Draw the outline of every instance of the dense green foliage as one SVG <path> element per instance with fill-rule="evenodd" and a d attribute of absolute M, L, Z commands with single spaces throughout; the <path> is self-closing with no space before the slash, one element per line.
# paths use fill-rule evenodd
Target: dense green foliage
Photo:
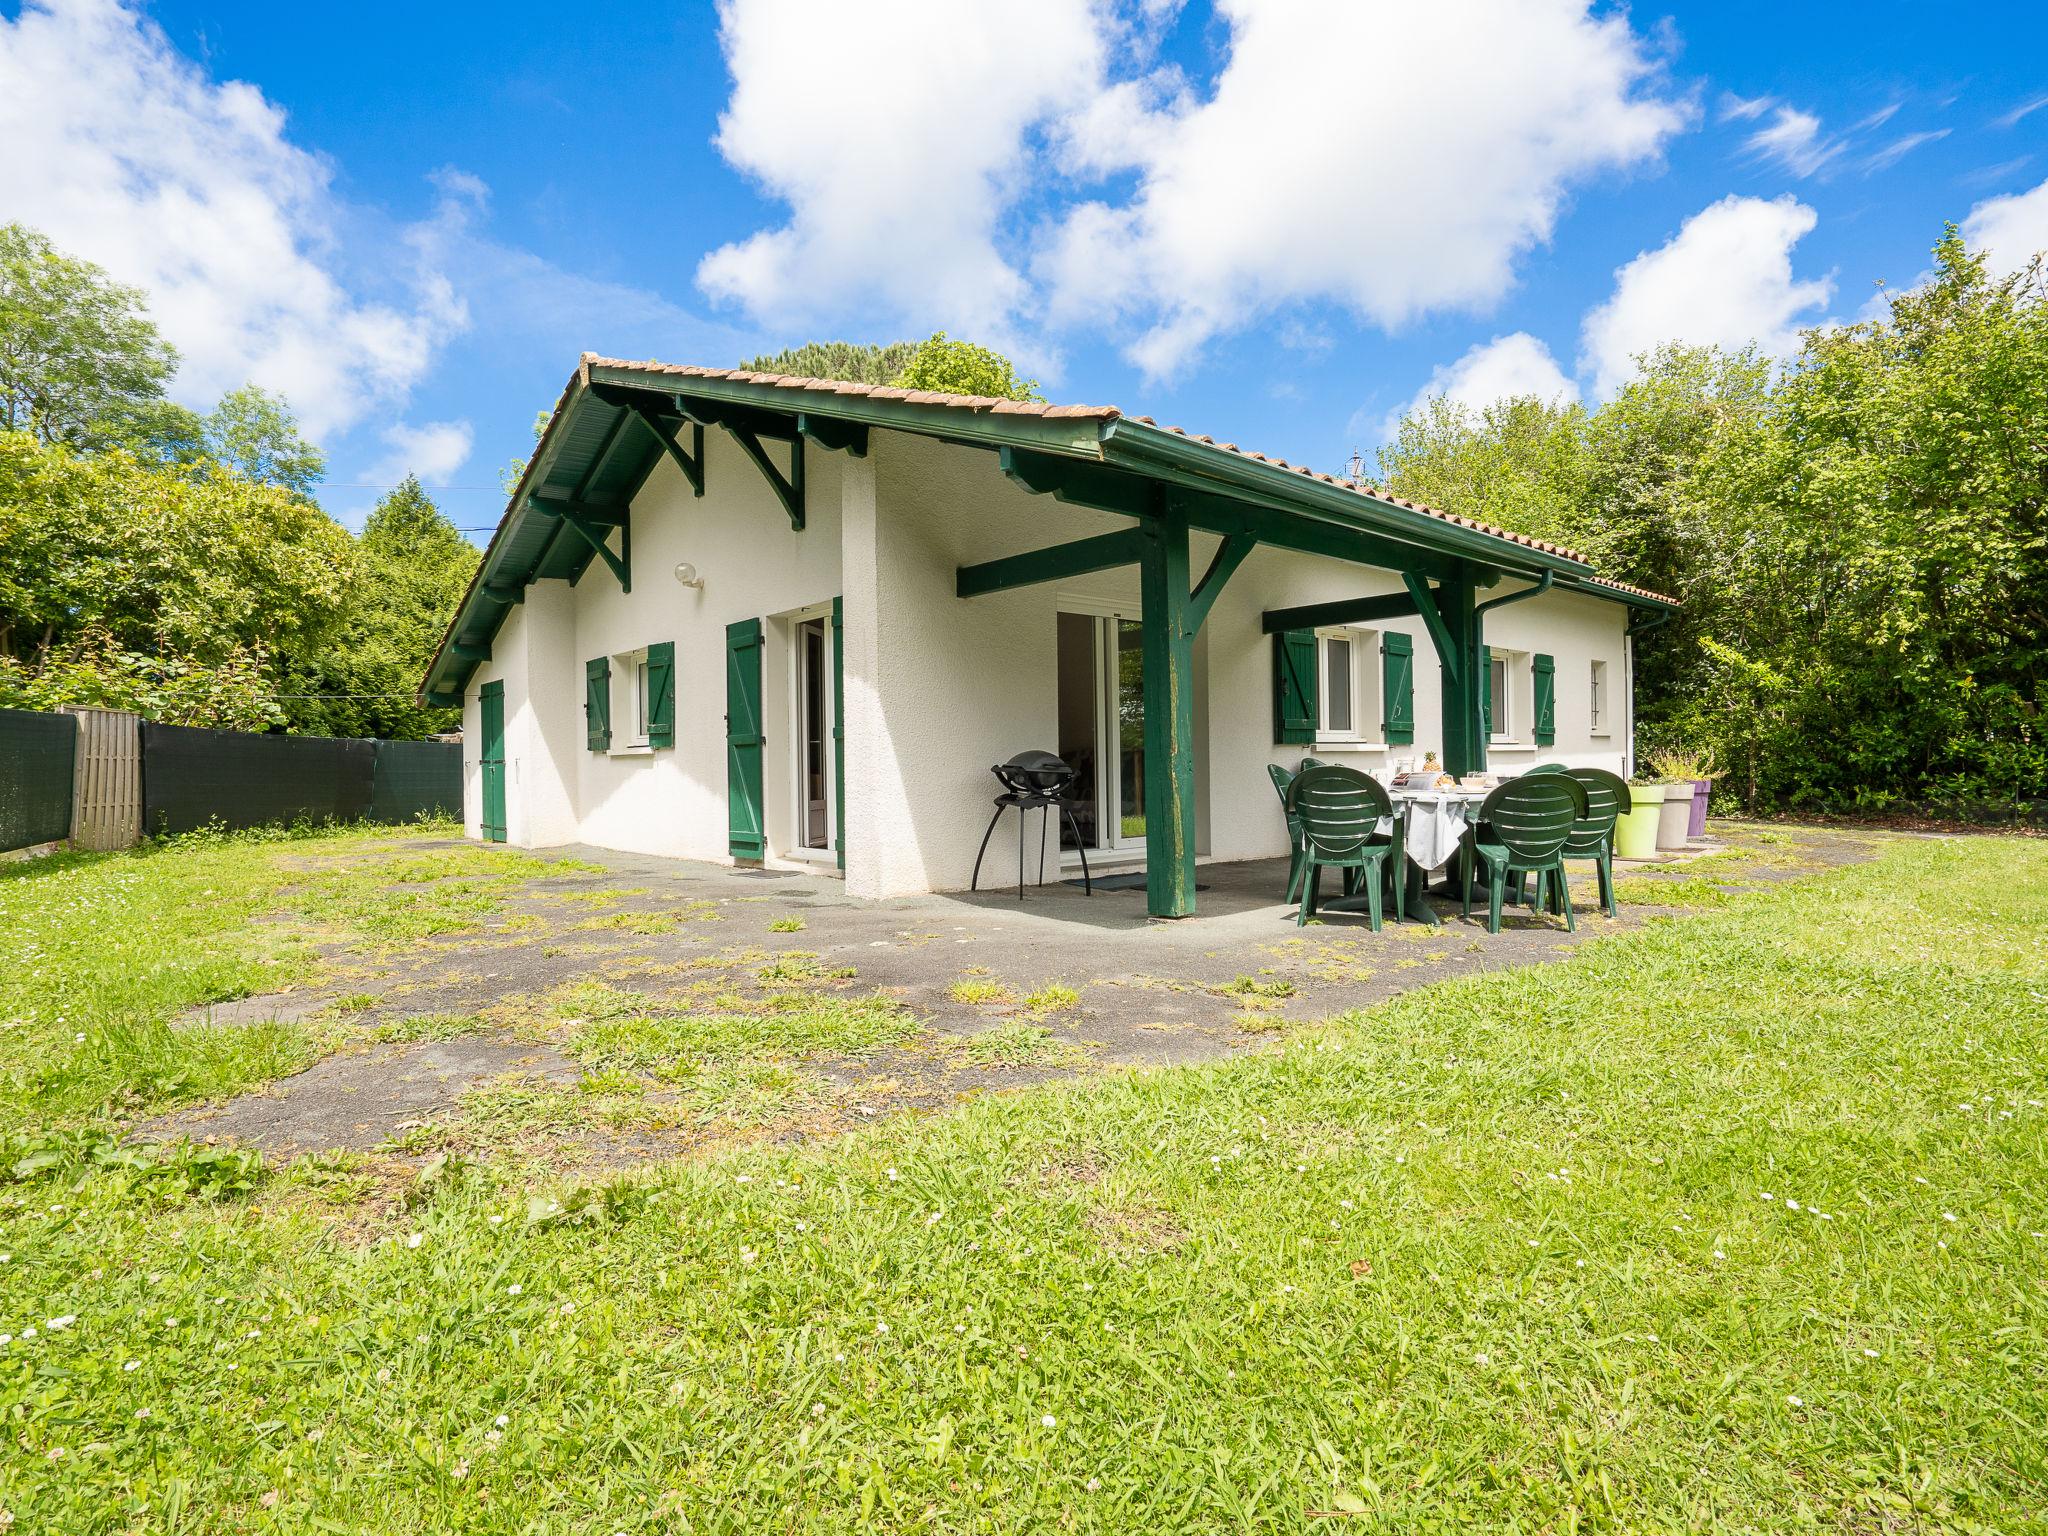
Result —
<path fill-rule="evenodd" d="M 278 846 L 240 838 L 0 870 L 0 1128 L 9 1133 L 0 1192 L 10 1259 L 0 1266 L 0 1501 L 22 1531 L 489 1533 L 964 1531 L 2041 1531 L 2047 1413 L 2040 1002 L 2048 981 L 2048 845 L 2021 839 L 1898 840 L 1873 864 L 1785 882 L 1707 914 L 1590 943 L 1547 965 L 1467 975 L 1211 1067 L 1114 1074 L 883 1122 L 836 1142 L 756 1145 L 573 1186 L 506 1146 L 454 1159 L 333 1153 L 254 1167 L 226 1149 L 121 1142 L 131 1117 L 290 1073 L 336 1042 L 332 1020 L 168 1027 L 180 1008 L 307 976 L 316 960 L 272 914 L 321 913 L 344 945 L 387 911 L 400 871 L 488 878 L 480 850 L 390 849 L 384 832 Z M 606 1071 L 561 1094 L 597 1113 Z"/>
<path fill-rule="evenodd" d="M 2048 795 L 2048 289 L 2040 266 L 1996 280 L 1951 230 L 1926 285 L 1892 295 L 1885 316 L 1854 326 L 1815 329 L 1781 372 L 1754 356 L 1669 346 L 1643 359 L 1638 378 L 1596 410 L 1516 398 L 1477 413 L 1440 400 L 1408 418 L 1381 463 L 1395 491 L 1578 547 L 1606 574 L 1683 598 L 1685 612 L 1639 640 L 1640 743 L 1711 751 L 1743 804 L 1756 808 L 2008 803 Z"/>
<path fill-rule="evenodd" d="M 38 710 L 79 703 L 129 709 L 160 721 L 241 729 L 285 728 L 323 733 L 417 736 L 448 727 L 460 712 L 416 709 L 412 696 L 427 659 L 478 558 L 410 479 L 381 505 L 357 541 L 309 499 L 325 468 L 322 452 L 302 435 L 285 399 L 251 384 L 231 391 L 204 417 L 164 397 L 177 357 L 158 335 L 138 294 L 17 225 L 0 226 L 0 705 Z"/>
<path fill-rule="evenodd" d="M 938 331 L 920 345 L 896 382 L 899 387 L 1023 401 L 1043 400 L 1035 380 L 1021 378 L 1010 358 L 973 342 L 949 340 L 944 331 Z"/>
<path fill-rule="evenodd" d="M 906 340 L 882 345 L 835 342 L 815 342 L 752 358 L 739 365 L 746 371 L 878 385 L 894 384 L 909 364 L 919 345 Z"/>
<path fill-rule="evenodd" d="M 323 645 L 355 594 L 356 578 L 350 535 L 305 498 L 213 466 L 197 471 L 138 460 L 121 448 L 85 455 L 18 433 L 0 433 L 0 704 L 32 708 L 89 703 L 129 709 L 177 723 L 259 729 L 286 719 L 274 677 L 279 658 Z"/>
<path fill-rule="evenodd" d="M 293 690 L 306 696 L 291 705 L 295 728 L 326 735 L 419 738 L 460 725 L 460 709 L 422 709 L 413 696 L 426 659 L 433 653 L 481 558 L 410 476 L 379 502 L 354 545 L 360 585 L 330 640 L 315 651 L 296 653 L 290 670 Z"/>

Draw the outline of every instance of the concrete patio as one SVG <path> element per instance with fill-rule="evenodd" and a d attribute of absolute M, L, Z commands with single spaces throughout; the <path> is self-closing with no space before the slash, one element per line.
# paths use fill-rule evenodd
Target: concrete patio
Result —
<path fill-rule="evenodd" d="M 557 868 L 520 882 L 475 929 L 398 944 L 329 942 L 317 986 L 213 1007 L 192 1021 L 325 1020 L 339 1048 L 311 1069 L 260 1094 L 159 1121 L 150 1130 L 249 1141 L 278 1152 L 386 1146 L 421 1128 L 462 1123 L 467 1094 L 511 1082 L 572 1089 L 584 1076 L 561 999 L 597 991 L 626 1011 L 677 1020 L 775 1004 L 794 989 L 839 999 L 884 998 L 916 1023 L 914 1037 L 867 1053 L 809 1052 L 788 1060 L 818 1086 L 801 1117 L 749 1127 L 748 1134 L 825 1134 L 898 1109 L 938 1109 L 965 1096 L 1081 1072 L 1193 1064 L 1267 1046 L 1291 1029 L 1450 977 L 1553 960 L 1604 935 L 1665 915 L 1656 882 L 1686 879 L 1689 892 L 1736 890 L 1865 857 L 1867 837 L 1813 830 L 1722 829 L 1706 845 L 1654 866 L 1618 865 L 1624 903 L 1616 920 L 1597 909 L 1590 866 L 1574 866 L 1575 935 L 1557 917 L 1514 908 L 1497 935 L 1436 893 L 1441 926 L 1392 921 L 1377 935 L 1351 914 L 1299 928 L 1280 899 L 1287 868 L 1281 860 L 1200 866 L 1201 916 L 1178 921 L 1148 918 L 1143 890 L 1044 885 L 873 902 L 851 899 L 831 875 L 741 869 L 572 847 L 541 855 Z M 673 1154 L 708 1139 L 701 1126 L 579 1131 L 562 1160 L 612 1163 Z M 1001 1060 L 973 1047 L 975 1036 L 1022 1029 L 1031 1048 Z M 401 846 L 411 856 L 465 845 L 415 837 Z"/>

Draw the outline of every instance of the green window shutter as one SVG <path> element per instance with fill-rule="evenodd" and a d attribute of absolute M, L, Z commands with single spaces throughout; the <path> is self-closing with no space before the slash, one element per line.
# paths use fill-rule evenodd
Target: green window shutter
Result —
<path fill-rule="evenodd" d="M 1551 655 L 1539 654 L 1532 658 L 1534 709 L 1534 741 L 1539 746 L 1552 746 L 1555 740 L 1555 661 Z"/>
<path fill-rule="evenodd" d="M 586 700 L 585 704 L 587 747 L 592 752 L 608 751 L 610 743 L 610 668 L 608 656 L 586 662 Z"/>
<path fill-rule="evenodd" d="M 1274 635 L 1274 741 L 1280 743 L 1313 744 L 1319 721 L 1316 644 L 1313 630 L 1297 630 Z"/>
<path fill-rule="evenodd" d="M 1481 728 L 1480 739 L 1482 743 L 1491 742 L 1494 733 L 1495 703 L 1493 691 L 1493 659 L 1491 649 L 1482 646 L 1478 653 L 1484 672 L 1484 685 L 1481 698 Z"/>
<path fill-rule="evenodd" d="M 1388 632 L 1382 639 L 1383 682 L 1382 692 L 1384 715 L 1382 723 L 1383 741 L 1395 745 L 1413 744 L 1415 725 L 1413 686 L 1413 641 L 1409 635 Z"/>
<path fill-rule="evenodd" d="M 649 698 L 647 702 L 648 740 L 651 748 L 665 748 L 674 746 L 675 695 L 673 642 L 650 643 L 647 654 Z"/>

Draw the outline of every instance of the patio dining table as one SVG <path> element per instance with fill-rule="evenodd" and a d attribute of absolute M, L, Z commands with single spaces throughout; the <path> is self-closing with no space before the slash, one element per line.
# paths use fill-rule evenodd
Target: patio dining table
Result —
<path fill-rule="evenodd" d="M 1450 862 L 1456 855 L 1473 811 L 1491 791 L 1481 787 L 1434 790 L 1388 786 L 1388 795 L 1402 814 L 1404 849 L 1409 866 L 1408 913 L 1428 923 L 1438 921 L 1425 898 L 1430 873 Z"/>

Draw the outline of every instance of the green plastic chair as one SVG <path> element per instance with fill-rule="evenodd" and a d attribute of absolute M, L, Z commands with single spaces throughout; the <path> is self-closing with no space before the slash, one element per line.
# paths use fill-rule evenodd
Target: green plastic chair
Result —
<path fill-rule="evenodd" d="M 1471 915 L 1474 876 L 1483 869 L 1489 896 L 1488 932 L 1500 932 L 1503 899 L 1511 884 L 1518 894 L 1524 873 L 1537 876 L 1539 911 L 1543 879 L 1550 879 L 1569 930 L 1575 931 L 1563 861 L 1565 846 L 1576 824 L 1589 815 L 1588 794 L 1576 778 L 1560 773 L 1528 773 L 1503 784 L 1486 796 L 1460 851 L 1464 916 Z"/>
<path fill-rule="evenodd" d="M 1575 823 L 1563 850 L 1564 859 L 1591 859 L 1596 863 L 1600 898 L 1609 918 L 1618 916 L 1612 866 L 1614 835 L 1619 815 L 1631 804 L 1627 782 L 1612 771 L 1598 768 L 1580 768 L 1566 771 L 1586 792 L 1588 807 L 1586 816 Z"/>
<path fill-rule="evenodd" d="M 1290 862 L 1285 900 L 1290 904 L 1299 900 L 1299 885 L 1303 871 L 1303 844 L 1300 821 L 1288 804 L 1289 790 L 1297 775 L 1279 764 L 1268 764 L 1268 771 L 1274 787 L 1281 801 L 1290 843 Z"/>
<path fill-rule="evenodd" d="M 1296 769 L 1291 771 L 1278 764 L 1268 764 L 1269 775 L 1281 800 L 1290 842 L 1290 866 L 1285 900 L 1290 904 L 1298 901 L 1300 880 L 1305 867 L 1302 858 L 1302 839 L 1299 821 L 1287 807 L 1288 789 L 1299 772 L 1314 767 L 1326 766 L 1319 760 L 1305 754 Z"/>
<path fill-rule="evenodd" d="M 1396 920 L 1405 915 L 1398 873 L 1402 853 L 1401 823 L 1383 786 L 1358 770 L 1334 765 L 1319 765 L 1304 769 L 1289 786 L 1285 804 L 1302 833 L 1302 868 L 1298 927 L 1317 914 L 1321 870 L 1326 867 L 1345 870 L 1347 893 L 1362 887 L 1367 900 L 1370 928 L 1376 932 L 1382 929 L 1383 897 L 1391 854 L 1395 879 L 1391 896 Z M 1390 821 L 1391 832 L 1378 831 L 1382 820 Z"/>
<path fill-rule="evenodd" d="M 1525 774 L 1556 773 L 1565 773 L 1570 771 L 1561 763 L 1546 763 L 1537 765 L 1525 770 Z"/>
<path fill-rule="evenodd" d="M 1592 860 L 1596 865 L 1600 901 L 1609 917 L 1618 917 L 1612 867 L 1614 831 L 1618 817 L 1630 803 L 1627 782 L 1608 770 L 1593 768 L 1563 770 L 1587 792 L 1588 816 L 1575 822 L 1561 855 L 1565 860 Z M 1524 900 L 1522 877 L 1517 878 L 1515 900 Z M 1537 891 L 1534 911 L 1544 911 L 1543 892 Z"/>

